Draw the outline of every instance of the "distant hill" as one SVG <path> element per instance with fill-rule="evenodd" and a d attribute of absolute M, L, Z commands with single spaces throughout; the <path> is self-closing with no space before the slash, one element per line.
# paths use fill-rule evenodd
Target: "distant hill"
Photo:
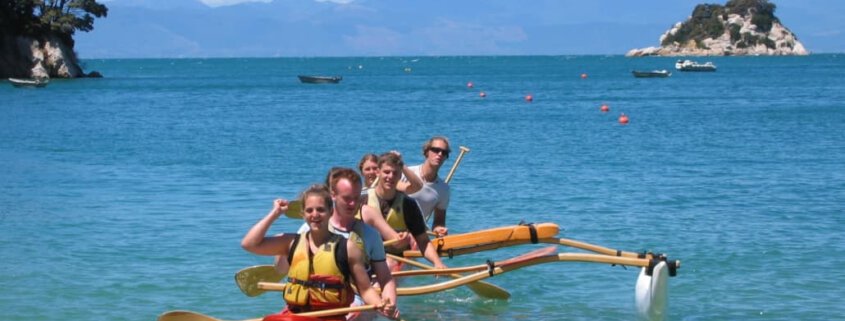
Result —
<path fill-rule="evenodd" d="M 698 4 L 692 14 L 686 21 L 677 23 L 660 37 L 660 46 L 630 50 L 625 56 L 720 56 L 743 55 L 805 55 L 809 54 L 795 34 L 785 27 L 774 14 L 776 5 L 766 0 L 730 0 L 724 6 L 716 4 Z"/>

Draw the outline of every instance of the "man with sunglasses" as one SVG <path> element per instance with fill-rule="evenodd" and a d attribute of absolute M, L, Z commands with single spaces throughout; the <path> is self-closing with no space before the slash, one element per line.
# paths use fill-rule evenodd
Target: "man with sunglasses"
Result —
<path fill-rule="evenodd" d="M 410 167 L 408 168 L 423 180 L 423 186 L 419 191 L 408 195 L 418 202 L 426 223 L 434 213 L 433 218 L 432 230 L 438 237 L 446 235 L 449 232 L 445 225 L 446 215 L 446 211 L 449 203 L 450 193 L 450 188 L 438 175 L 439 170 L 449 156 L 451 151 L 447 138 L 442 136 L 434 136 L 424 143 L 422 149 L 425 160 L 422 164 Z"/>

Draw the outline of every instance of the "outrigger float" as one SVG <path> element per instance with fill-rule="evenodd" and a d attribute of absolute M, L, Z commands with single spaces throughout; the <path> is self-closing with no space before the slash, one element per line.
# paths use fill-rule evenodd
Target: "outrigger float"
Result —
<path fill-rule="evenodd" d="M 635 287 L 635 300 L 638 315 L 641 319 L 659 321 L 665 318 L 668 300 L 668 277 L 674 277 L 680 267 L 680 260 L 671 260 L 664 254 L 628 252 L 604 247 L 579 241 L 555 237 L 560 229 L 555 223 L 521 224 L 435 238 L 431 242 L 441 256 L 454 256 L 525 244 L 551 244 L 570 247 L 594 253 L 558 253 L 557 246 L 546 247 L 508 259 L 496 262 L 489 261 L 485 263 L 471 266 L 437 269 L 411 259 L 422 256 L 418 251 L 405 251 L 402 257 L 389 255 L 393 259 L 422 269 L 393 272 L 393 277 L 403 277 L 425 275 L 449 275 L 453 280 L 422 286 L 397 288 L 397 295 L 404 296 L 423 295 L 467 285 L 478 296 L 496 299 L 506 299 L 511 296 L 507 291 L 481 280 L 525 267 L 554 262 L 581 262 L 628 266 L 641 268 Z M 286 285 L 279 282 L 284 278 L 272 265 L 259 265 L 242 269 L 235 274 L 236 284 L 245 295 L 252 297 L 271 291 L 284 291 Z M 297 314 L 290 320 L 320 320 L 315 318 L 348 314 L 377 309 L 376 305 L 361 306 Z M 161 314 L 157 321 L 223 321 L 200 313 L 180 310 Z M 262 321 L 261 317 L 242 321 Z"/>

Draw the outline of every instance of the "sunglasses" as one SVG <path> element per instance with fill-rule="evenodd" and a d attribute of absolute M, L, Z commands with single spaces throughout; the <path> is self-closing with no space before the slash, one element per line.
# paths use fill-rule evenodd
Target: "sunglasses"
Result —
<path fill-rule="evenodd" d="M 439 154 L 441 154 L 445 157 L 448 157 L 450 153 L 450 150 L 436 147 L 431 147 L 430 146 L 429 151 Z"/>

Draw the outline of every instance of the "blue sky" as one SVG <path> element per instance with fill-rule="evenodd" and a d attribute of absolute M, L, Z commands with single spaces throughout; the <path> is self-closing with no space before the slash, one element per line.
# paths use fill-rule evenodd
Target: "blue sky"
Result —
<path fill-rule="evenodd" d="M 687 18 L 698 3 L 723 3 L 727 1 L 655 0 L 465 0 L 261 0 L 257 1 L 231 0 L 100 0 L 109 7 L 109 17 L 97 20 L 93 32 L 76 34 L 76 50 L 81 58 L 238 57 L 384 56 L 621 54 L 631 49 L 658 45 L 659 36 L 675 23 Z M 845 0 L 785 0 L 772 2 L 777 5 L 776 16 L 797 35 L 807 49 L 815 53 L 845 51 Z"/>

